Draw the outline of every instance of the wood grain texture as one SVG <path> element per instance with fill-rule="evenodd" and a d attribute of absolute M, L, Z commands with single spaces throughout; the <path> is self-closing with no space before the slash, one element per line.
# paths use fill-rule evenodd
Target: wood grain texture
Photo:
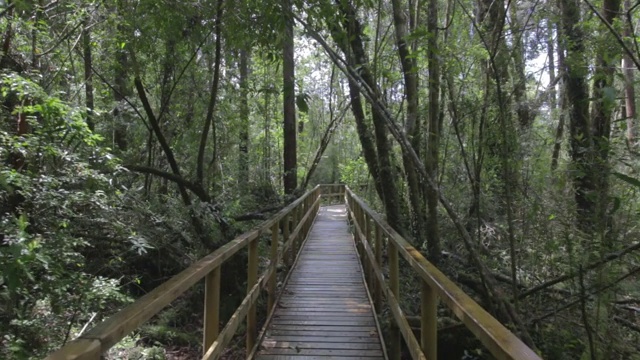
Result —
<path fill-rule="evenodd" d="M 274 315 L 256 356 L 258 360 L 277 359 L 293 359 L 297 360 L 322 358 L 375 359 L 385 359 L 370 300 L 362 278 L 362 271 L 347 221 L 345 205 L 322 207 L 320 212 L 305 244 L 277 305 Z"/>

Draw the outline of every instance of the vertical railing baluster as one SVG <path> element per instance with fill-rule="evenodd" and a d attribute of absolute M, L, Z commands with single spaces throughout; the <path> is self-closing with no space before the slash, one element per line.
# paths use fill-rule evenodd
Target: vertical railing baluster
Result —
<path fill-rule="evenodd" d="M 314 194 L 309 194 L 309 195 L 306 200 L 307 206 L 306 204 L 305 211 L 305 217 L 308 213 L 307 219 L 305 221 L 305 229 L 303 239 L 306 239 L 310 230 L 312 222 L 313 216 L 312 208 L 314 208 L 314 203 L 315 199 L 313 195 Z"/>
<path fill-rule="evenodd" d="M 298 240 L 300 236 L 300 232 L 298 231 L 293 238 L 291 243 L 290 250 L 290 255 L 289 255 L 291 260 L 290 263 L 291 265 L 295 261 L 295 257 L 297 253 L 297 248 L 296 250 Z M 302 207 L 302 203 L 298 204 L 294 209 L 293 214 L 293 219 L 294 219 L 292 228 L 295 230 L 298 226 L 300 221 L 300 212 Z"/>
<path fill-rule="evenodd" d="M 219 333 L 219 318 L 220 296 L 220 281 L 221 267 L 218 266 L 205 276 L 205 295 L 203 327 L 203 355 L 208 350 L 217 338 Z"/>
<path fill-rule="evenodd" d="M 399 305 L 400 302 L 399 287 L 399 275 L 398 252 L 397 248 L 392 239 L 388 239 L 389 263 L 389 286 Z M 400 332 L 397 324 L 396 324 L 392 314 L 390 314 L 391 317 L 390 322 L 391 326 L 390 351 L 390 360 L 400 360 L 401 344 Z"/>
<path fill-rule="evenodd" d="M 278 260 L 279 233 L 279 222 L 275 222 L 271 228 L 271 237 L 270 260 L 270 264 L 273 268 L 273 272 L 269 278 L 268 293 L 268 311 L 271 312 L 274 306 L 276 297 L 277 272 Z"/>
<path fill-rule="evenodd" d="M 361 231 L 359 232 L 354 228 L 358 234 L 357 240 L 358 240 L 356 244 L 357 246 L 358 252 L 360 256 L 360 261 L 362 264 L 362 246 L 361 244 L 363 240 L 361 237 L 362 229 L 362 221 L 361 219 L 362 209 L 359 204 L 354 201 L 354 207 L 356 210 L 355 222 L 357 223 L 358 227 Z"/>
<path fill-rule="evenodd" d="M 298 251 L 303 240 L 304 232 L 304 228 L 303 219 L 305 211 L 306 205 L 305 200 L 301 200 L 300 204 L 298 207 L 297 226 L 300 226 L 300 230 L 298 233 L 298 237 L 297 235 L 293 253 L 293 257 L 295 261 L 295 259 L 298 253 Z"/>
<path fill-rule="evenodd" d="M 356 245 L 357 246 L 358 246 L 359 240 L 359 234 L 357 230 L 356 225 L 358 225 L 359 227 L 358 220 L 358 209 L 354 201 L 351 204 L 352 217 L 353 215 L 352 222 L 353 226 L 354 238 Z"/>
<path fill-rule="evenodd" d="M 424 281 L 422 281 L 421 300 L 421 348 L 427 359 L 437 359 L 437 312 L 438 298 L 436 292 Z"/>
<path fill-rule="evenodd" d="M 375 222 L 375 259 L 378 266 L 382 269 L 382 229 L 379 223 Z M 381 304 L 382 298 L 382 285 L 375 280 L 374 300 L 376 311 L 380 312 L 382 308 Z"/>
<path fill-rule="evenodd" d="M 368 258 L 368 254 L 365 250 L 364 243 L 363 245 L 363 260 L 364 264 L 365 276 L 367 280 L 368 289 L 371 290 L 373 281 L 373 268 L 372 268 Z M 365 240 L 370 246 L 372 242 L 371 241 L 371 222 L 370 215 L 363 211 L 364 228 L 365 236 Z"/>
<path fill-rule="evenodd" d="M 247 285 L 247 295 L 257 282 L 258 274 L 258 239 L 250 241 L 248 248 L 248 262 Z M 249 309 L 247 316 L 247 333 L 246 342 L 247 354 L 249 354 L 253 348 L 255 344 L 257 333 L 257 323 L 256 306 L 254 303 Z"/>
<path fill-rule="evenodd" d="M 285 214 L 282 220 L 283 236 L 283 246 L 286 246 L 289 240 L 290 236 L 290 232 L 291 212 Z M 283 260 L 286 267 L 290 266 L 289 252 L 287 251 L 283 251 Z"/>
<path fill-rule="evenodd" d="M 300 218 L 303 222 L 301 230 L 301 235 L 298 239 L 298 245 L 296 253 L 297 255 L 297 251 L 301 248 L 301 246 L 304 241 L 306 235 L 307 225 L 307 220 L 303 220 L 305 216 L 307 213 L 309 205 L 308 202 L 309 198 L 308 196 L 303 200 L 302 204 Z"/>

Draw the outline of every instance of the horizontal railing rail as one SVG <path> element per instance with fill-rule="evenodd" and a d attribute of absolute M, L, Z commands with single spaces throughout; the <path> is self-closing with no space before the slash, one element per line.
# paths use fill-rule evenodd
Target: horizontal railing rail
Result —
<path fill-rule="evenodd" d="M 354 236 L 365 272 L 365 276 L 377 310 L 380 310 L 381 301 L 385 299 L 392 315 L 392 324 L 389 353 L 389 358 L 393 360 L 400 358 L 400 333 L 404 339 L 413 359 L 437 359 L 437 307 L 440 299 L 456 316 L 482 343 L 497 359 L 537 360 L 541 359 L 538 355 L 466 294 L 431 263 L 415 248 L 394 230 L 374 211 L 361 199 L 346 187 L 345 196 L 350 219 L 354 226 Z M 420 341 L 416 338 L 400 305 L 399 282 L 399 256 L 407 261 L 411 268 L 421 280 L 421 321 Z M 385 242 L 388 259 L 389 280 L 387 284 L 382 269 L 382 255 Z"/>
<path fill-rule="evenodd" d="M 257 313 L 256 305 L 261 290 L 267 289 L 268 296 L 267 309 L 269 315 L 275 307 L 278 262 L 282 259 L 287 269 L 292 264 L 302 242 L 310 230 L 318 210 L 322 196 L 344 196 L 344 186 L 336 185 L 318 185 L 284 208 L 271 218 L 250 231 L 241 235 L 195 263 L 122 310 L 98 324 L 93 328 L 48 356 L 47 360 L 75 359 L 82 360 L 97 360 L 114 345 L 161 311 L 173 301 L 204 278 L 205 286 L 203 336 L 203 359 L 217 359 L 228 344 L 245 318 L 247 333 L 246 340 L 247 354 L 252 353 L 257 346 Z M 224 263 L 244 248 L 248 248 L 248 257 L 247 294 L 239 306 L 221 331 L 219 322 L 221 267 Z M 258 243 L 261 236 L 271 231 L 270 263 L 258 277 Z"/>

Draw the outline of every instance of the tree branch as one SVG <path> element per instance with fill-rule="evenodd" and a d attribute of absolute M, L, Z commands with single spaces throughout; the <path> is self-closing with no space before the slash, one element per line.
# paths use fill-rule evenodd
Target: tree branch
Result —
<path fill-rule="evenodd" d="M 607 28 L 616 39 L 617 41 L 622 47 L 624 51 L 629 57 L 636 66 L 639 71 L 640 69 L 640 62 L 633 52 L 631 50 L 624 41 L 620 35 L 613 27 L 593 5 L 588 0 L 584 0 L 585 2 L 593 12 Z"/>
<path fill-rule="evenodd" d="M 209 130 L 212 125 L 213 116 L 217 100 L 218 87 L 220 75 L 221 53 L 221 22 L 223 11 L 223 4 L 224 0 L 218 0 L 215 29 L 216 42 L 215 40 L 215 54 L 213 79 L 210 91 L 210 97 L 205 122 L 201 136 L 198 153 L 197 160 L 196 178 L 198 183 L 203 184 L 204 174 L 204 156 Z"/>
<path fill-rule="evenodd" d="M 545 289 L 561 282 L 571 279 L 578 275 L 581 272 L 570 272 L 568 273 L 533 287 L 519 295 L 519 299 L 522 299 L 531 295 L 537 292 Z M 601 266 L 611 261 L 619 258 L 623 256 L 640 248 L 640 242 L 639 242 L 617 252 L 611 253 L 607 255 L 602 259 L 583 268 L 583 271 L 587 271 L 592 270 Z"/>
<path fill-rule="evenodd" d="M 172 150 L 163 133 L 159 125 L 158 121 L 148 100 L 140 75 L 140 70 L 136 58 L 135 53 L 130 46 L 129 51 L 131 57 L 134 70 L 134 84 L 147 116 L 149 122 L 164 153 L 173 173 L 179 177 L 181 177 L 180 169 L 178 165 Z M 177 182 L 181 196 L 186 206 L 191 206 L 191 200 L 183 185 Z"/>
<path fill-rule="evenodd" d="M 590 289 L 585 295 L 586 297 L 594 295 L 609 289 L 613 287 L 622 281 L 640 272 L 640 267 L 636 267 L 625 274 L 614 280 L 607 285 L 596 289 Z M 528 320 L 528 324 L 535 324 L 547 318 L 557 314 L 577 304 L 581 303 L 583 296 L 580 296 L 579 298 L 569 302 L 560 307 L 553 310 L 534 319 Z"/>
<path fill-rule="evenodd" d="M 202 187 L 195 183 L 189 181 L 183 178 L 182 176 L 167 172 L 154 168 L 146 166 L 131 164 L 127 164 L 122 166 L 131 171 L 142 173 L 150 174 L 166 179 L 175 183 L 182 187 L 186 188 L 195 194 L 201 201 L 209 202 L 208 196 Z"/>

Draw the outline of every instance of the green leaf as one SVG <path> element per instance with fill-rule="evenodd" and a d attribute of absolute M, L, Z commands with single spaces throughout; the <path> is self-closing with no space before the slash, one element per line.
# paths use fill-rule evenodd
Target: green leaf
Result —
<path fill-rule="evenodd" d="M 640 180 L 618 172 L 613 172 L 613 175 L 620 179 L 621 180 L 628 183 L 632 185 L 640 188 Z"/>

